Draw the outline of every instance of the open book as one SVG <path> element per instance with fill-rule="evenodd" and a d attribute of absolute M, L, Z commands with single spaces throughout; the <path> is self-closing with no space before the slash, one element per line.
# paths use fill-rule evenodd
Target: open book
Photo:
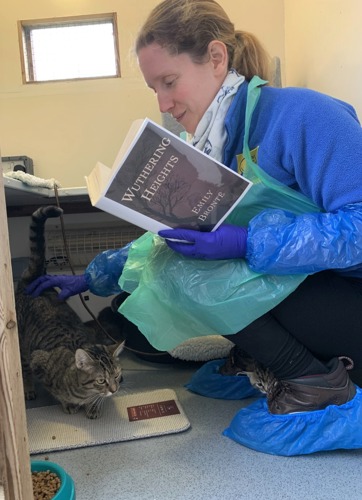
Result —
<path fill-rule="evenodd" d="M 88 192 L 92 205 L 117 217 L 149 231 L 156 233 L 162 229 L 180 227 L 208 231 L 216 229 L 239 202 L 251 186 L 249 181 L 154 122 L 147 118 L 134 121 L 111 168 L 98 162 L 86 179 Z"/>

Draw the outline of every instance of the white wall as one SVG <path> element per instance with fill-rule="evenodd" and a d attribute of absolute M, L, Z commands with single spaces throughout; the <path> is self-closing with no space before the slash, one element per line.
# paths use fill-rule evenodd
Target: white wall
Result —
<path fill-rule="evenodd" d="M 139 0 L 130 2 L 126 0 L 74 0 L 70 1 L 38 0 L 18 0 L 14 2 L 0 2 L 0 58 L 1 62 L 0 81 L 0 147 L 3 156 L 27 155 L 34 160 L 35 175 L 45 178 L 56 177 L 64 187 L 85 185 L 84 177 L 93 167 L 98 160 L 111 165 L 121 142 L 132 120 L 146 113 L 152 118 L 156 118 L 155 100 L 141 78 L 136 64 L 129 54 L 135 34 L 145 15 L 140 7 L 141 3 L 147 11 L 156 4 L 157 0 Z M 37 19 L 89 14 L 115 11 L 118 16 L 122 78 L 52 83 L 22 84 L 17 27 L 18 20 Z"/>
<path fill-rule="evenodd" d="M 135 62 L 128 56 L 135 34 L 149 11 L 159 0 L 76 0 L 59 2 L 46 0 L 18 0 L 14 2 L 0 2 L 0 148 L 3 156 L 27 155 L 34 159 L 35 175 L 46 178 L 56 177 L 64 187 L 84 185 L 84 178 L 98 160 L 111 165 L 132 119 L 147 115 L 159 122 L 160 118 L 155 97 L 146 87 Z M 219 0 L 237 27 L 254 32 L 272 55 L 280 56 L 282 61 L 283 85 L 305 86 L 336 96 L 353 104 L 362 118 L 362 86 L 361 41 L 362 0 Z M 119 40 L 122 62 L 122 78 L 34 85 L 23 85 L 21 78 L 17 25 L 17 20 L 64 16 L 117 11 L 119 26 Z"/>
<path fill-rule="evenodd" d="M 17 2 L 0 2 L 0 149 L 3 156 L 28 155 L 34 160 L 35 175 L 46 178 L 56 177 L 64 187 L 84 185 L 84 178 L 98 160 L 111 166 L 132 119 L 147 115 L 159 122 L 160 117 L 155 96 L 146 88 L 136 63 L 129 55 L 136 32 L 147 14 L 159 0 L 75 0 L 58 2 L 54 0 L 17 0 Z M 219 0 L 237 28 L 255 32 L 271 55 L 280 55 L 282 62 L 283 84 L 309 87 L 343 99 L 354 105 L 362 118 L 362 86 L 361 41 L 362 0 Z M 122 78 L 32 85 L 22 84 L 17 27 L 17 20 L 43 18 L 113 11 L 118 15 Z"/>
<path fill-rule="evenodd" d="M 33 159 L 35 175 L 45 178 L 55 178 L 65 187 L 84 186 L 84 179 L 98 160 L 111 166 L 130 124 L 134 119 L 147 116 L 157 121 L 161 119 L 154 95 L 146 86 L 135 62 L 129 55 L 135 35 L 147 14 L 158 2 L 157 0 L 66 0 L 18 0 L 9 3 L 4 0 L 0 4 L 0 147 L 2 156 L 27 155 Z M 37 19 L 86 14 L 104 12 L 117 12 L 122 75 L 121 79 L 104 79 L 85 81 L 33 84 L 23 85 L 21 75 L 17 26 L 17 20 Z M 272 54 L 283 55 L 284 41 L 283 0 L 242 0 L 242 9 L 240 2 L 233 0 L 220 0 L 220 4 L 224 7 L 238 28 L 254 32 Z"/>
<path fill-rule="evenodd" d="M 285 71 L 286 77 L 285 84 L 289 86 L 301 86 L 311 88 L 331 95 L 351 103 L 356 109 L 361 121 L 362 115 L 362 0 L 284 0 L 285 6 Z"/>

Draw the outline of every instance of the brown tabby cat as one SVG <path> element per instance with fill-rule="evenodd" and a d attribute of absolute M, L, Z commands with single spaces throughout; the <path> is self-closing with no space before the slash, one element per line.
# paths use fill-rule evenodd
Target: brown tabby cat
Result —
<path fill-rule="evenodd" d="M 61 403 L 63 410 L 67 413 L 75 413 L 83 406 L 87 417 L 92 419 L 100 417 L 104 399 L 118 391 L 122 377 L 122 369 L 118 358 L 123 349 L 124 343 L 116 344 L 109 346 L 91 343 L 94 331 L 82 323 L 79 317 L 66 302 L 59 300 L 56 290 L 50 289 L 44 292 L 40 297 L 34 298 L 26 294 L 25 287 L 45 272 L 45 243 L 44 230 L 46 220 L 51 217 L 59 217 L 63 210 L 53 205 L 40 208 L 33 213 L 30 228 L 30 255 L 28 265 L 18 285 L 15 296 L 25 395 L 26 399 L 35 399 L 36 395 L 33 380 L 33 374 L 42 383 L 49 393 Z"/>

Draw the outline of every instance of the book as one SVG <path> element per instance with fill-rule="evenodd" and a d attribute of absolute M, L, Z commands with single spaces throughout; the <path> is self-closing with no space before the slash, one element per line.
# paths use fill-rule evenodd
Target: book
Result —
<path fill-rule="evenodd" d="M 181 227 L 205 231 L 212 231 L 216 229 L 245 195 L 252 183 L 158 124 L 146 118 L 133 122 L 111 168 L 98 162 L 86 179 L 88 193 L 93 206 L 146 230 L 156 233 L 162 229 Z"/>

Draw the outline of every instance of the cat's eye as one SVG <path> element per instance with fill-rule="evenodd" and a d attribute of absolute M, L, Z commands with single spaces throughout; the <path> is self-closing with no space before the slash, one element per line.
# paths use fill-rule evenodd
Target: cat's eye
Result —
<path fill-rule="evenodd" d="M 104 378 L 97 378 L 96 381 L 98 384 L 102 385 L 106 383 L 106 379 Z"/>

